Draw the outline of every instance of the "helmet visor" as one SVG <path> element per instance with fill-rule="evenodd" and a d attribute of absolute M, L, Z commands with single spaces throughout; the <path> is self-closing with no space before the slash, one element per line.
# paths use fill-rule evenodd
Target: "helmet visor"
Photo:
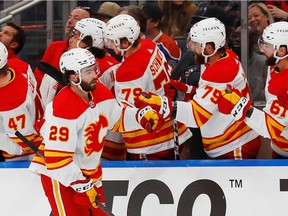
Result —
<path fill-rule="evenodd" d="M 265 42 L 263 36 L 260 36 L 258 39 L 258 48 L 261 52 L 262 49 L 268 50 L 266 49 L 273 49 L 273 45 L 269 43 Z"/>

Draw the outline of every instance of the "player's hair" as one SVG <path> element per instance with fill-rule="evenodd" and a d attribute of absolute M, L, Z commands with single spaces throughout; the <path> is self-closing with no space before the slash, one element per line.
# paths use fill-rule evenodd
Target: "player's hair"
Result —
<path fill-rule="evenodd" d="M 21 51 L 25 44 L 26 38 L 26 36 L 24 30 L 19 26 L 13 22 L 7 22 L 7 26 L 9 26 L 15 29 L 16 30 L 16 34 L 13 35 L 12 42 L 16 42 L 18 43 L 18 47 L 14 51 L 16 55 Z"/>

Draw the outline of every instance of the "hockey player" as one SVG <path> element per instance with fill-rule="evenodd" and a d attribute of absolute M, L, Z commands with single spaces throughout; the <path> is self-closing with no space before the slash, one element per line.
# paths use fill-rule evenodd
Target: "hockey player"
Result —
<path fill-rule="evenodd" d="M 19 26 L 12 22 L 9 22 L 1 29 L 0 34 L 0 42 L 2 42 L 5 46 L 8 51 L 8 64 L 12 69 L 16 71 L 21 72 L 25 75 L 23 76 L 29 77 L 29 83 L 32 90 L 33 91 L 37 90 L 36 89 L 36 80 L 30 65 L 26 62 L 18 58 L 18 56 L 17 56 L 21 51 L 25 44 L 26 36 L 24 30 Z M 36 108 L 37 108 L 36 115 L 36 119 L 40 119 L 43 115 L 43 111 L 42 104 L 40 100 L 40 96 L 37 94 L 35 98 Z"/>
<path fill-rule="evenodd" d="M 36 106 L 34 102 L 36 95 L 36 89 L 31 87 L 29 72 L 24 76 L 23 71 L 10 68 L 7 62 L 8 52 L 4 44 L 0 42 L 0 92 L 1 96 L 0 111 L 0 149 L 3 150 L 3 156 L 5 157 L 5 161 L 10 161 L 31 160 L 34 156 L 34 152 L 14 134 L 17 130 L 21 133 L 36 146 L 39 146 L 42 140 L 37 134 L 34 128 L 36 113 Z"/>
<path fill-rule="evenodd" d="M 87 10 L 87 7 L 78 6 L 72 10 L 66 23 L 65 29 L 65 33 L 68 38 L 64 40 L 58 41 L 53 41 L 47 48 L 41 60 L 42 61 L 47 63 L 53 66 L 59 70 L 59 60 L 62 54 L 66 51 L 70 49 L 68 40 L 70 36 L 71 32 L 75 26 L 76 22 L 84 18 L 87 18 L 91 16 L 90 11 Z M 40 96 L 41 96 L 41 100 L 45 107 L 48 103 L 52 101 L 56 94 L 62 87 L 61 85 L 57 83 L 54 79 L 37 68 L 36 68 L 34 72 L 37 83 L 37 90 Z"/>
<path fill-rule="evenodd" d="M 97 206 L 97 202 L 105 204 L 101 180 L 100 170 L 98 169 L 104 141 L 108 128 L 117 131 L 142 129 L 144 128 L 149 131 L 159 130 L 163 124 L 162 116 L 149 107 L 144 107 L 140 109 L 128 107 L 120 107 L 110 91 L 101 83 L 97 79 L 97 74 L 98 66 L 95 62 L 95 58 L 92 53 L 85 49 L 75 48 L 64 53 L 60 59 L 60 67 L 65 76 L 69 81 L 68 85 L 62 89 L 48 105 L 45 112 L 45 122 L 41 130 L 44 140 L 42 148 L 45 160 L 37 155 L 33 160 L 29 169 L 41 174 L 41 180 L 46 195 L 49 201 L 54 215 L 80 216 L 103 215 L 107 215 Z"/>
<path fill-rule="evenodd" d="M 123 57 L 123 61 L 117 70 L 115 80 L 115 89 L 116 99 L 120 102 L 134 107 L 134 99 L 144 91 L 150 91 L 164 96 L 163 85 L 169 81 L 171 69 L 164 56 L 155 43 L 148 39 L 140 39 L 140 28 L 137 22 L 132 16 L 126 14 L 122 14 L 114 17 L 108 22 L 105 31 L 105 35 L 110 45 L 116 52 L 120 52 Z M 172 120 L 168 120 L 158 133 L 148 133 L 144 130 L 123 133 L 123 137 L 125 141 L 127 149 L 128 157 L 133 160 L 160 160 L 164 159 L 171 160 L 175 159 L 174 150 L 173 129 L 173 124 Z M 179 123 L 178 130 L 180 149 L 183 143 L 191 137 L 191 133 L 185 125 Z"/>
<path fill-rule="evenodd" d="M 99 74 L 97 74 L 98 79 L 114 94 L 114 87 L 115 75 L 116 71 L 120 64 L 117 60 L 105 51 L 104 46 L 104 28 L 106 24 L 102 21 L 94 18 L 86 18 L 77 22 L 73 31 L 73 36 L 68 41 L 71 42 L 71 46 L 76 47 L 87 47 L 90 52 L 96 57 L 96 61 L 99 66 Z M 102 159 L 109 160 L 126 160 L 126 150 L 125 143 L 120 132 L 115 132 L 108 130 L 102 154 Z"/>
<path fill-rule="evenodd" d="M 280 89 L 287 86 L 288 74 L 288 53 L 287 49 L 288 45 L 288 39 L 287 35 L 288 29 L 288 22 L 281 22 L 283 21 L 271 24 L 264 29 L 263 33 L 258 42 L 259 49 L 266 57 L 266 64 L 269 66 L 265 92 L 266 98 L 266 104 L 263 111 L 256 109 L 251 106 L 251 101 L 247 100 L 236 89 L 232 89 L 231 93 L 224 94 L 224 97 L 219 102 L 219 110 L 226 114 L 231 114 L 236 119 L 244 120 L 247 125 L 255 130 L 259 134 L 264 137 L 272 139 L 271 146 L 273 150 L 272 157 L 277 159 L 288 158 L 288 153 L 287 149 L 288 145 L 288 136 L 287 129 L 284 130 L 288 124 L 287 111 L 285 105 L 279 101 L 276 96 L 280 93 Z"/>
<path fill-rule="evenodd" d="M 207 18 L 193 25 L 190 30 L 189 37 L 190 41 L 188 45 L 195 53 L 195 62 L 199 64 L 205 64 L 205 70 L 201 72 L 201 76 L 199 81 L 199 85 L 192 100 L 188 102 L 177 101 L 173 102 L 166 97 L 154 95 L 150 93 L 151 99 L 140 96 L 137 99 L 137 104 L 149 104 L 155 109 L 164 115 L 165 118 L 172 116 L 178 121 L 183 123 L 190 127 L 200 127 L 204 147 L 205 151 L 210 158 L 225 159 L 249 159 L 256 158 L 261 143 L 258 134 L 250 128 L 243 122 L 236 121 L 233 117 L 222 114 L 218 110 L 217 102 L 222 96 L 220 89 L 224 88 L 229 84 L 241 90 L 244 96 L 250 99 L 250 93 L 247 81 L 239 59 L 231 50 L 225 49 L 225 43 L 226 37 L 224 24 L 216 18 Z"/>
<path fill-rule="evenodd" d="M 104 28 L 106 24 L 102 21 L 94 18 L 86 18 L 77 22 L 73 31 L 72 36 L 69 40 L 70 43 L 73 48 L 77 47 L 86 48 L 96 57 L 96 61 L 98 64 L 100 69 L 100 73 L 96 75 L 98 75 L 98 79 L 108 88 L 114 93 L 114 80 L 116 70 L 119 66 L 119 62 L 113 57 L 105 51 L 104 46 Z M 88 39 L 90 35 L 91 39 Z"/>

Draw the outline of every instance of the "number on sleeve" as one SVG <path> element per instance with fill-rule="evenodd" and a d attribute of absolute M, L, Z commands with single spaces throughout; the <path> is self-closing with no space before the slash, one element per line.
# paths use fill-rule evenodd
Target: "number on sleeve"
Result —
<path fill-rule="evenodd" d="M 211 95 L 210 97 L 210 101 L 215 104 L 217 103 L 222 96 L 222 95 L 221 91 L 217 89 L 212 86 L 206 86 L 205 88 L 206 92 L 205 93 L 202 97 L 203 99 L 209 95 Z"/>
<path fill-rule="evenodd" d="M 66 127 L 62 127 L 58 128 L 57 126 L 51 126 L 50 129 L 50 133 L 49 140 L 55 141 L 59 141 L 58 140 L 62 142 L 65 142 L 69 140 L 69 129 Z"/>
<path fill-rule="evenodd" d="M 21 114 L 21 115 L 15 117 L 9 118 L 8 123 L 8 127 L 14 130 L 15 131 L 19 130 L 18 129 L 18 121 L 20 124 L 20 129 L 24 129 L 26 124 L 26 118 L 25 114 Z"/>

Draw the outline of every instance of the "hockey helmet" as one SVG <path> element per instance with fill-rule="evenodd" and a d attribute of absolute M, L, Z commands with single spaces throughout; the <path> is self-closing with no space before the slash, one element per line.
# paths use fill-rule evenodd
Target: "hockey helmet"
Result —
<path fill-rule="evenodd" d="M 8 52 L 4 44 L 0 42 L 0 69 L 1 69 L 7 64 L 8 58 Z"/>
<path fill-rule="evenodd" d="M 81 70 L 85 68 L 89 67 L 96 64 L 94 63 L 96 63 L 94 55 L 89 51 L 85 49 L 79 48 L 74 48 L 62 54 L 61 58 L 60 59 L 60 69 L 63 74 L 67 71 L 73 71 L 78 74 L 81 75 Z"/>
<path fill-rule="evenodd" d="M 274 50 L 274 56 L 276 59 L 277 60 L 276 63 L 281 59 L 286 58 L 288 55 L 288 54 L 282 57 L 277 56 L 277 52 L 281 45 L 282 46 L 283 45 L 287 47 L 288 49 L 288 22 L 283 21 L 279 21 L 271 24 L 264 29 L 263 32 L 262 36 L 260 37 L 258 41 L 258 45 L 260 48 L 262 47 L 264 43 L 272 45 Z"/>
<path fill-rule="evenodd" d="M 115 45 L 119 48 L 120 44 L 120 39 L 125 38 L 131 43 L 131 46 L 130 46 L 126 49 L 124 51 L 128 50 L 132 45 L 138 38 L 140 34 L 140 29 L 139 25 L 135 19 L 131 16 L 127 14 L 120 14 L 110 19 L 106 25 L 105 32 L 105 37 L 110 40 L 114 41 Z"/>
<path fill-rule="evenodd" d="M 205 56 L 203 53 L 205 47 L 207 43 L 212 42 L 215 44 L 215 52 L 206 57 L 208 57 L 216 53 L 219 48 L 224 47 L 224 46 L 226 42 L 226 32 L 224 24 L 221 21 L 214 17 L 210 17 L 212 18 L 207 18 L 196 23 L 191 27 L 189 34 L 189 39 L 193 42 L 197 42 L 199 43 L 202 50 L 202 54 Z"/>
<path fill-rule="evenodd" d="M 95 47 L 101 48 L 101 50 L 104 46 L 104 33 L 103 28 L 105 24 L 104 21 L 102 24 L 101 22 L 103 21 L 93 18 L 84 18 L 86 19 L 82 19 L 76 23 L 74 29 L 79 31 L 80 33 L 80 38 L 82 41 L 85 37 L 90 35 L 92 38 L 93 42 L 92 46 Z"/>

